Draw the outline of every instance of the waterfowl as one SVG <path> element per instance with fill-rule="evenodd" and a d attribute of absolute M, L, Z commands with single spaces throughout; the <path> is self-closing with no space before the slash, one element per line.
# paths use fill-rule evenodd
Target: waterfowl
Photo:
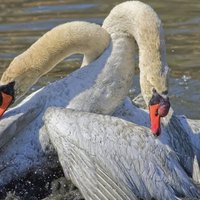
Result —
<path fill-rule="evenodd" d="M 197 130 L 198 122 L 192 122 L 180 116 L 175 116 L 171 109 L 168 116 L 164 119 L 162 129 L 163 134 L 157 139 L 154 138 L 146 127 L 150 126 L 147 112 L 134 106 L 127 98 L 113 113 L 114 117 L 69 109 L 57 108 L 49 108 L 45 114 L 44 119 L 48 134 L 55 148 L 66 177 L 70 178 L 77 186 L 86 199 L 121 199 L 125 200 L 130 199 L 178 199 L 183 198 L 194 199 L 200 199 L 200 187 L 195 183 L 199 181 L 200 174 L 199 167 L 200 150 L 198 146 L 200 141 L 199 134 Z M 151 8 L 139 2 L 125 2 L 115 7 L 105 21 L 102 27 L 106 27 L 112 38 L 114 40 L 125 35 L 130 37 L 127 31 L 121 31 L 117 22 L 114 21 L 119 17 L 124 23 L 128 17 L 132 18 L 131 22 L 135 22 L 131 14 L 133 12 L 135 16 L 141 19 L 140 14 L 146 15 L 146 10 L 151 10 Z M 145 87 L 145 83 L 141 83 L 144 98 L 146 102 L 151 101 L 152 89 L 151 81 L 153 82 L 156 75 L 152 76 L 141 71 L 142 75 L 141 81 L 144 77 L 146 84 L 150 87 Z M 125 23 L 125 27 L 132 27 L 129 23 Z M 166 69 L 166 63 L 164 62 L 162 67 Z M 198 138 L 194 143 L 194 138 Z M 66 122 L 62 124 L 62 120 Z M 145 63 L 144 66 L 149 66 Z M 157 74 L 162 74 L 161 71 Z M 194 181 L 190 178 L 193 177 Z M 129 15 L 123 14 L 123 12 Z"/>
<path fill-rule="evenodd" d="M 51 144 L 48 135 L 49 127 L 44 125 L 42 119 L 47 108 L 54 106 L 59 107 L 63 107 L 90 112 L 105 114 L 110 114 L 114 112 L 116 107 L 120 105 L 126 96 L 130 87 L 134 73 L 134 37 L 139 45 L 140 51 L 140 76 L 144 83 L 141 80 L 142 93 L 147 104 L 150 100 L 152 95 L 152 88 L 156 89 L 157 93 L 164 96 L 167 90 L 167 66 L 165 56 L 165 52 L 164 39 L 162 33 L 162 26 L 160 21 L 152 8 L 140 2 L 125 2 L 114 9 L 105 21 L 103 27 L 110 34 L 111 38 L 110 44 L 108 39 L 109 47 L 105 50 L 101 56 L 89 65 L 74 72 L 67 77 L 48 86 L 36 92 L 25 99 L 21 104 L 5 113 L 4 117 L 0 122 L 5 128 L 1 134 L 6 133 L 15 134 L 15 140 L 3 140 L 0 156 L 5 163 L 1 163 L 2 169 L 0 173 L 1 177 L 0 182 L 1 186 L 18 175 L 22 175 L 28 171 L 28 169 L 34 170 L 40 168 L 50 167 L 57 162 L 50 161 L 48 156 L 53 157 L 55 153 L 54 148 Z M 139 30 L 135 35 L 127 31 L 129 26 L 131 31 L 135 30 L 131 23 L 136 24 L 132 17 L 127 17 L 132 13 L 135 18 L 140 21 L 142 19 L 148 28 L 143 27 L 140 22 L 139 27 L 148 33 L 156 33 L 156 36 L 147 35 L 143 40 Z M 143 45 L 145 45 L 145 38 L 150 49 L 146 52 Z M 148 55 L 151 55 L 155 58 L 145 59 Z M 117 12 L 121 16 L 114 21 L 117 16 Z M 145 66 L 147 66 L 147 72 L 143 71 Z M 151 26 L 152 19 L 156 20 Z M 153 71 L 152 76 L 147 73 Z M 120 18 L 124 21 L 120 21 L 121 29 L 119 23 Z M 153 45 L 151 50 L 149 45 Z M 168 119 L 166 119 L 166 124 L 168 124 Z M 139 120 L 137 116 L 135 121 Z M 50 126 L 54 123 L 52 120 Z M 18 124 L 22 125 L 19 128 Z M 122 107 L 125 111 L 127 109 Z"/>
<path fill-rule="evenodd" d="M 84 68 L 82 68 L 64 79 L 49 85 L 30 95 L 19 104 L 6 112 L 0 120 L 0 142 L 1 154 L 0 169 L 1 173 L 0 180 L 0 185 L 4 185 L 12 179 L 22 175 L 30 169 L 37 170 L 41 167 L 49 166 L 53 167 L 52 162 L 48 162 L 47 149 L 50 149 L 46 131 L 43 127 L 43 123 L 42 118 L 46 109 L 50 106 L 57 106 L 66 107 L 70 101 L 84 91 L 90 88 L 93 84 L 97 76 L 104 66 L 107 56 L 111 50 L 107 50 L 98 60 Z M 83 65 L 86 65 L 100 55 L 103 50 L 109 45 L 110 37 L 108 33 L 98 25 L 86 22 L 70 22 L 56 27 L 50 31 L 41 38 L 26 51 L 14 59 L 3 75 L 1 81 L 1 95 L 4 93 L 12 95 L 15 94 L 16 99 L 26 92 L 26 91 L 38 77 L 34 75 L 40 72 L 48 71 L 56 63 L 63 58 L 66 52 L 68 56 L 73 53 L 84 53 Z M 86 101 L 82 103 L 87 105 Z M 26 73 L 28 77 L 24 76 Z"/>
<path fill-rule="evenodd" d="M 158 140 L 154 137 L 146 126 L 149 122 L 149 117 L 147 112 L 134 106 L 127 99 L 123 107 L 130 106 L 128 112 L 121 108 L 114 114 L 118 117 L 91 113 L 62 108 L 53 107 L 48 109 L 44 117 L 49 136 L 58 154 L 59 160 L 66 177 L 72 180 L 74 184 L 78 187 L 85 199 L 117 200 L 136 200 L 143 199 L 147 200 L 154 199 L 163 200 L 180 199 L 185 198 L 193 200 L 200 198 L 200 188 L 191 178 L 194 169 L 197 171 L 199 176 L 199 167 L 193 168 L 192 164 L 196 163 L 194 154 L 188 133 L 187 134 L 180 122 L 180 117 L 174 116 L 168 126 L 162 129 L 162 133 Z M 124 113 L 129 114 L 129 118 L 133 120 L 136 115 L 141 117 L 140 125 L 120 118 L 120 114 L 122 117 Z M 200 155 L 200 150 L 197 155 Z"/>

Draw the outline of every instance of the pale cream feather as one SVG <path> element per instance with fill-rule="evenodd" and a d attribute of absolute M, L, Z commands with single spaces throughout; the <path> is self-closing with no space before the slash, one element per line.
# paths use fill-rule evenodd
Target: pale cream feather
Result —
<path fill-rule="evenodd" d="M 20 55 L 15 58 L 3 74 L 1 80 L 1 84 L 6 84 L 12 81 L 16 82 L 15 88 L 17 96 L 20 96 L 27 92 L 32 85 L 37 82 L 40 77 L 48 72 L 66 57 L 76 53 L 84 54 L 82 66 L 88 64 L 97 58 L 104 50 L 108 46 L 110 38 L 108 33 L 98 25 L 90 23 L 84 22 L 73 22 L 60 25 L 54 28 L 45 34 L 33 44 L 30 48 Z"/>
<path fill-rule="evenodd" d="M 103 26 L 110 34 L 112 38 L 125 37 L 133 37 L 135 40 L 139 48 L 139 57 L 140 79 L 140 83 L 142 94 L 147 105 L 152 95 L 152 89 L 155 88 L 160 94 L 168 89 L 168 67 L 166 59 L 166 52 L 164 36 L 162 24 L 159 18 L 154 10 L 148 5 L 138 1 L 129 1 L 120 4 L 113 8 L 108 16 L 104 21 Z"/>

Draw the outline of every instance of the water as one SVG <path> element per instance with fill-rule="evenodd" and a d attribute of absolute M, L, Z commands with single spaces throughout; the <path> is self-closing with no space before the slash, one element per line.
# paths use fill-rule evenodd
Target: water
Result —
<path fill-rule="evenodd" d="M 183 114 L 190 118 L 200 119 L 200 39 L 200 17 L 199 13 L 200 9 L 200 0 L 171 0 L 167 1 L 153 0 L 145 0 L 145 2 L 151 5 L 159 15 L 163 22 L 165 31 L 167 48 L 167 57 L 168 63 L 171 69 L 170 80 L 170 98 L 175 111 L 179 114 Z M 25 50 L 44 33 L 48 30 L 61 23 L 77 20 L 93 22 L 101 24 L 113 6 L 124 1 L 106 0 L 99 1 L 79 0 L 60 0 L 56 1 L 52 0 L 0 0 L 0 77 L 13 58 L 21 53 Z M 47 75 L 41 78 L 39 82 L 31 90 L 35 90 L 55 80 L 63 77 L 72 71 L 78 68 L 81 62 L 81 56 L 75 55 L 65 60 L 57 67 Z M 139 85 L 134 86 L 138 89 Z"/>

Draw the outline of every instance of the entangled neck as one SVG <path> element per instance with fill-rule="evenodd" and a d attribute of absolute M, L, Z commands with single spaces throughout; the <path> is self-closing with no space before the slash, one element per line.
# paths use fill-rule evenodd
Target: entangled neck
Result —
<path fill-rule="evenodd" d="M 139 57 L 140 79 L 140 83 L 143 96 L 147 105 L 150 98 L 152 94 L 152 88 L 155 88 L 159 92 L 167 90 L 167 68 L 165 47 L 164 36 L 161 22 L 159 18 L 153 9 L 149 6 L 141 2 L 137 1 L 131 1 L 120 4 L 113 9 L 109 15 L 105 20 L 103 26 L 111 35 L 111 37 L 133 37 L 135 40 L 139 48 Z"/>
<path fill-rule="evenodd" d="M 65 58 L 73 54 L 77 53 L 84 54 L 84 66 L 91 62 L 99 56 L 104 50 L 108 46 L 110 38 L 108 33 L 98 25 L 85 22 L 71 22 L 56 27 L 50 31 L 45 34 L 38 40 L 26 51 L 20 55 L 15 58 L 7 69 L 4 73 L 1 79 L 1 84 L 6 84 L 14 80 L 16 83 L 15 87 L 17 95 L 21 95 L 25 93 L 40 77 L 50 71 L 54 67 L 61 61 Z"/>

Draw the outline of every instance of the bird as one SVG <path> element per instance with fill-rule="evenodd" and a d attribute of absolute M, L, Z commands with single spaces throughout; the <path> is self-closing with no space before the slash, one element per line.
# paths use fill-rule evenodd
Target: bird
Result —
<path fill-rule="evenodd" d="M 65 107 L 79 111 L 91 112 L 99 114 L 110 115 L 115 113 L 117 107 L 121 105 L 125 98 L 131 85 L 134 72 L 134 67 L 135 39 L 139 47 L 139 54 L 140 80 L 141 90 L 147 105 L 152 97 L 152 90 L 155 89 L 158 94 L 164 98 L 167 92 L 167 84 L 168 68 L 165 56 L 165 45 L 161 21 L 151 7 L 143 3 L 135 1 L 129 1 L 121 4 L 113 9 L 104 22 L 102 28 L 108 32 L 108 44 L 106 43 L 104 52 L 94 61 L 90 64 L 74 72 L 65 78 L 49 85 L 32 94 L 15 107 L 6 112 L 0 122 L 0 127 L 3 123 L 4 130 L 1 132 L 1 137 L 7 132 L 9 137 L 3 137 L 7 139 L 2 140 L 0 157 L 5 163 L 1 162 L 0 177 L 0 185 L 7 183 L 13 178 L 23 174 L 30 169 L 34 170 L 40 168 L 51 167 L 56 161 L 54 147 L 51 143 L 46 126 L 42 119 L 47 108 L 54 106 L 57 107 Z M 11 79 L 7 81 L 1 83 L 6 84 L 12 83 L 15 79 Z M 166 124 L 168 124 L 170 118 L 166 118 Z M 134 26 L 138 24 L 140 31 Z M 147 49 L 145 52 L 145 44 L 147 44 Z M 135 115 L 136 121 L 140 119 Z M 146 34 L 142 34 L 142 29 Z M 51 156 L 50 162 L 47 161 Z M 185 158 L 183 155 L 182 162 Z M 9 139 L 14 137 L 14 140 Z M 187 169 L 190 170 L 190 165 Z"/>
<path fill-rule="evenodd" d="M 112 116 L 105 115 L 72 109 L 52 107 L 47 110 L 44 117 L 45 125 L 49 136 L 55 148 L 66 177 L 72 180 L 73 182 L 80 190 L 85 199 L 120 199 L 124 200 L 131 199 L 178 199 L 183 198 L 194 199 L 200 199 L 200 189 L 196 182 L 199 182 L 200 173 L 198 164 L 200 152 L 199 146 L 199 139 L 194 142 L 195 138 L 200 139 L 198 131 L 194 138 L 194 130 L 198 127 L 198 122 L 193 122 L 193 131 L 185 118 L 174 115 L 172 110 L 163 124 L 162 131 L 163 133 L 159 139 L 153 138 L 148 128 L 149 126 L 149 117 L 146 111 L 135 107 L 127 98 L 115 111 Z M 114 8 L 106 19 L 103 25 L 111 35 L 111 38 L 125 37 L 129 37 L 126 31 L 119 32 L 121 23 L 115 21 L 117 17 L 124 22 L 126 18 L 122 13 L 124 12 L 128 13 L 128 17 L 133 18 L 131 22 L 135 20 L 131 13 L 140 18 L 138 12 L 144 14 L 140 9 L 145 10 L 150 8 L 142 3 L 136 2 L 127 2 L 119 5 Z M 147 102 L 151 101 L 151 88 L 142 89 L 144 99 Z M 151 80 L 145 72 L 140 72 L 145 80 Z M 131 24 L 125 23 L 127 27 L 131 28 Z M 166 62 L 163 67 L 166 68 Z M 138 42 L 139 48 L 140 53 L 140 45 Z M 190 178 L 193 176 L 194 181 Z M 146 84 L 150 85 L 151 82 Z"/>
<path fill-rule="evenodd" d="M 133 106 L 127 99 L 126 104 L 130 105 L 129 114 L 130 119 L 136 116 L 141 116 L 140 125 L 120 118 L 120 110 L 116 111 L 115 116 L 105 115 L 74 110 L 75 109 L 52 107 L 48 108 L 45 114 L 44 118 L 50 139 L 56 150 L 63 170 L 66 178 L 71 180 L 79 189 L 85 199 L 90 199 L 113 200 L 117 199 L 122 200 L 133 200 L 143 199 L 147 200 L 154 199 L 187 199 L 196 200 L 200 198 L 200 186 L 191 178 L 192 168 L 191 163 L 193 163 L 193 154 L 189 136 L 178 122 L 181 118 L 173 116 L 173 120 L 177 120 L 176 123 L 170 123 L 168 127 L 163 128 L 163 133 L 158 140 L 154 137 L 146 126 L 149 120 L 148 113 L 143 110 Z M 197 164 L 196 170 L 200 170 Z M 123 109 L 122 114 L 126 111 Z"/>
<path fill-rule="evenodd" d="M 48 153 L 51 149 L 48 138 L 46 138 L 46 132 L 43 126 L 42 118 L 46 109 L 53 105 L 66 107 L 72 99 L 79 95 L 83 91 L 89 89 L 95 81 L 96 77 L 104 66 L 107 55 L 112 50 L 105 50 L 111 39 L 108 33 L 100 26 L 93 23 L 77 21 L 79 22 L 71 22 L 60 25 L 47 32 L 26 51 L 15 58 L 2 76 L 0 89 L 1 105 L 0 136 L 1 140 L 0 145 L 1 151 L 0 155 L 1 159 L 0 164 L 1 176 L 0 181 L 0 185 L 4 185 L 14 178 L 31 168 L 37 170 L 42 166 L 48 165 L 53 167 L 52 163 L 47 161 Z M 14 100 L 18 101 L 39 77 L 34 75 L 39 74 L 41 75 L 55 66 L 57 62 L 74 53 L 83 53 L 84 55 L 82 66 L 86 66 L 61 80 L 51 84 L 31 94 L 15 106 L 5 112 L 4 108 L 8 105 L 3 97 L 5 96 L 10 102 Z M 100 56 L 99 60 L 92 62 L 95 58 Z M 105 49 L 103 58 L 100 55 Z M 91 62 L 91 65 L 86 65 Z M 9 94 L 12 98 L 9 99 Z M 43 140 L 40 138 L 45 137 Z"/>
<path fill-rule="evenodd" d="M 82 66 L 89 64 L 99 56 L 107 46 L 109 43 L 109 37 L 108 33 L 99 26 L 95 24 L 91 24 L 84 22 L 72 22 L 70 23 L 66 23 L 58 26 L 49 31 L 40 38 L 24 52 L 15 58 L 13 60 L 3 74 L 0 81 L 1 88 L 0 89 L 1 99 L 0 103 L 2 102 L 4 104 L 4 108 L 0 109 L 0 116 L 4 115 L 3 114 L 10 105 L 12 101 L 16 101 L 20 99 L 30 88 L 32 86 L 37 82 L 40 77 L 48 72 L 57 65 L 60 61 L 64 60 L 64 58 L 76 53 L 84 54 Z M 97 44 L 96 48 L 93 47 Z M 3 98 L 4 94 L 6 96 Z"/>

